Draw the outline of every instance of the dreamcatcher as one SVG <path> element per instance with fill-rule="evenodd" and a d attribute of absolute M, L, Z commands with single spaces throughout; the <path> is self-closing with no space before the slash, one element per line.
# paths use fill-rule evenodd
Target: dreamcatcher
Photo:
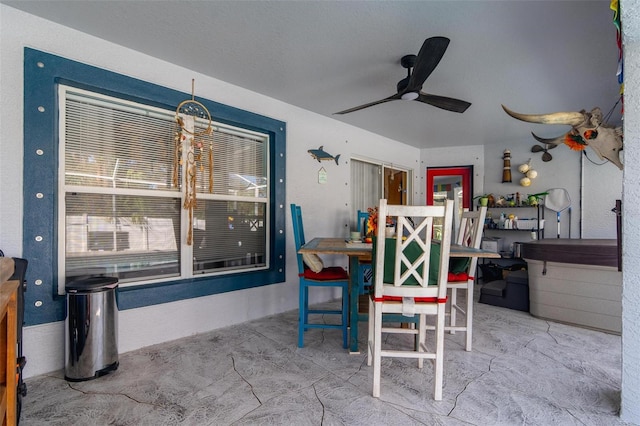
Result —
<path fill-rule="evenodd" d="M 187 244 L 192 245 L 193 227 L 193 210 L 197 205 L 196 199 L 197 179 L 198 172 L 205 173 L 205 163 L 208 170 L 209 186 L 209 193 L 213 193 L 213 149 L 211 137 L 207 147 L 206 136 L 210 135 L 213 130 L 211 125 L 212 121 L 210 113 L 204 105 L 194 99 L 194 83 L 192 79 L 192 98 L 180 103 L 176 110 L 176 129 L 174 133 L 174 155 L 172 183 L 175 188 L 179 186 L 179 171 L 184 165 L 184 185 L 185 197 L 183 208 L 189 211 L 189 224 L 187 238 Z M 202 120 L 206 122 L 206 128 L 202 129 L 202 125 L 198 126 L 197 120 Z"/>

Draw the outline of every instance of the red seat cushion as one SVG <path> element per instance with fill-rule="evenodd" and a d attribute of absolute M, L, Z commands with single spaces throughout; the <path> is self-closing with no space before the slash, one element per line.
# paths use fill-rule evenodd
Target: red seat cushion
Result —
<path fill-rule="evenodd" d="M 439 299 L 436 297 L 418 297 L 414 299 L 416 303 L 446 303 L 447 299 L 446 297 L 443 299 Z M 384 296 L 381 298 L 375 298 L 374 301 L 396 301 L 401 302 L 403 297 L 397 296 Z"/>
<path fill-rule="evenodd" d="M 448 282 L 454 282 L 467 281 L 469 278 L 467 272 L 453 273 L 455 272 L 448 272 Z"/>
<path fill-rule="evenodd" d="M 305 269 L 303 276 L 307 279 L 319 281 L 327 281 L 344 280 L 348 280 L 349 276 L 346 270 L 341 267 L 336 266 L 332 267 L 327 267 L 323 268 L 320 272 L 316 273 L 309 269 Z"/>

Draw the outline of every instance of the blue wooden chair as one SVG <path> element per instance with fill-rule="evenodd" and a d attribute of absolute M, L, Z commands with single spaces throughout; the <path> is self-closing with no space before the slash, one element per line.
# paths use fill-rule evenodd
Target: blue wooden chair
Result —
<path fill-rule="evenodd" d="M 343 336 L 343 347 L 348 348 L 348 328 L 349 276 L 346 270 L 341 267 L 323 267 L 317 272 L 312 271 L 303 259 L 303 255 L 298 252 L 305 243 L 304 231 L 301 207 L 291 203 L 291 211 L 300 285 L 299 292 L 299 322 L 298 347 L 302 348 L 304 344 L 304 331 L 314 328 L 333 329 L 341 329 Z M 309 287 L 337 287 L 342 289 L 342 310 L 314 309 L 309 309 Z M 341 316 L 341 324 L 309 323 L 309 314 L 328 314 Z M 307 263 L 315 263 L 309 259 Z M 319 261 L 318 257 L 315 261 Z"/>
<path fill-rule="evenodd" d="M 359 294 L 367 294 L 370 288 L 372 281 L 372 275 L 373 275 L 371 263 L 372 262 L 362 261 L 360 263 L 360 273 L 358 278 L 359 288 Z M 364 235 L 366 232 L 366 223 L 369 217 L 369 213 L 358 210 L 357 213 L 357 225 L 356 229 L 361 235 L 364 239 Z"/>

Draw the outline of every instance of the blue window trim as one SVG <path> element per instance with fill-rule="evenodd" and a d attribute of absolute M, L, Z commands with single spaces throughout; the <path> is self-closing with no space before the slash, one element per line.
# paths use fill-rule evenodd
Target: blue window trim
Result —
<path fill-rule="evenodd" d="M 58 112 L 57 85 L 62 83 L 173 110 L 180 102 L 191 98 L 191 94 L 181 92 L 30 48 L 24 48 L 24 88 L 23 257 L 30 261 L 27 273 L 28 289 L 25 295 L 25 325 L 33 325 L 64 320 L 66 307 L 65 296 L 57 295 L 57 244 L 58 240 L 57 217 Z M 195 99 L 206 106 L 216 121 L 268 134 L 270 138 L 270 230 L 270 269 L 212 277 L 201 277 L 179 280 L 153 285 L 118 288 L 118 307 L 123 310 L 261 286 L 285 281 L 285 192 L 286 123 L 267 117 L 200 98 Z"/>

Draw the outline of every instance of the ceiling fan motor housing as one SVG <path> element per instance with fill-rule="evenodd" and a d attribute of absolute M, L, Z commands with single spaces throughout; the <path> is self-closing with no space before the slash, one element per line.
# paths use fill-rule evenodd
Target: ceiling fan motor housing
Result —
<path fill-rule="evenodd" d="M 409 54 L 402 57 L 400 62 L 402 67 L 406 69 L 413 68 L 415 65 L 417 58 L 417 56 L 413 54 Z"/>

